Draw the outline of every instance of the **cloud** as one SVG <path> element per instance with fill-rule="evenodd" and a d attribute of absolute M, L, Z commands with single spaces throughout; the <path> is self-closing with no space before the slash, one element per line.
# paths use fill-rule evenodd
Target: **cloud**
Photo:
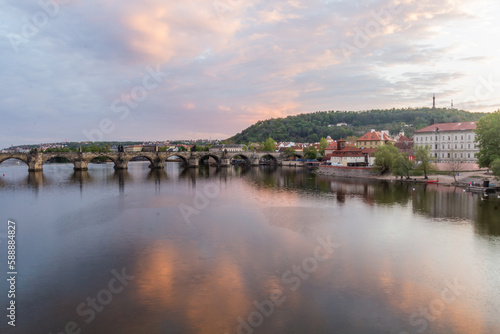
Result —
<path fill-rule="evenodd" d="M 499 61 L 491 38 L 500 28 L 494 15 L 500 8 L 500 4 L 491 0 L 460 1 L 400 0 L 357 1 L 291 0 L 245 2 L 237 0 L 195 1 L 186 2 L 147 0 L 139 2 L 76 0 L 64 5 L 28 38 L 22 36 L 27 23 L 43 10 L 38 3 L 23 1 L 1 3 L 0 8 L 0 60 L 4 80 L 0 84 L 0 129 L 4 138 L 0 146 L 45 140 L 85 140 L 83 130 L 96 129 L 103 118 L 111 119 L 115 125 L 113 132 L 105 135 L 104 139 L 156 139 L 181 138 L 185 136 L 233 135 L 258 120 L 320 110 L 353 110 L 427 105 L 429 95 L 436 93 L 459 102 L 474 94 L 480 76 L 494 75 L 494 80 L 500 80 L 500 74 L 494 65 Z M 167 74 L 162 82 L 123 117 L 112 109 L 114 100 L 132 96 L 142 86 L 149 69 L 159 67 Z M 477 110 L 494 110 L 497 94 L 475 103 Z M 9 36 L 23 37 L 16 54 Z"/>

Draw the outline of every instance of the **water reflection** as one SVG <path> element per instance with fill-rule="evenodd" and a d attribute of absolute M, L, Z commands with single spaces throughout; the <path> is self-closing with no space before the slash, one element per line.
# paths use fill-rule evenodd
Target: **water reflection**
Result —
<path fill-rule="evenodd" d="M 103 178 L 107 186 L 116 187 L 122 195 L 125 191 L 127 183 L 146 182 L 154 185 L 156 192 L 161 192 L 162 184 L 174 182 L 186 182 L 189 187 L 196 188 L 198 180 L 213 178 L 226 183 L 230 178 L 242 178 L 258 189 L 264 188 L 273 191 L 295 191 L 331 194 L 339 206 L 352 199 L 358 198 L 368 205 L 410 205 L 416 213 L 435 219 L 465 220 L 473 222 L 477 233 L 485 235 L 500 236 L 500 223 L 498 219 L 500 201 L 495 199 L 483 200 L 477 195 L 464 192 L 462 188 L 395 182 L 381 182 L 351 179 L 334 179 L 317 176 L 302 168 L 256 167 L 239 166 L 230 168 L 220 168 L 205 166 L 198 168 L 170 168 L 158 170 L 150 170 L 146 164 L 135 163 L 135 167 L 128 170 L 116 170 L 99 166 L 88 171 L 79 171 L 65 170 L 63 166 L 57 166 L 56 172 L 68 176 L 68 182 L 60 181 L 58 175 L 50 170 L 50 165 L 46 166 L 46 171 L 24 173 L 24 167 L 21 173 L 0 177 L 0 189 L 30 188 L 36 194 L 45 187 L 69 187 L 76 184 L 82 194 L 84 187 L 102 183 Z M 10 167 L 9 172 L 20 168 Z"/>

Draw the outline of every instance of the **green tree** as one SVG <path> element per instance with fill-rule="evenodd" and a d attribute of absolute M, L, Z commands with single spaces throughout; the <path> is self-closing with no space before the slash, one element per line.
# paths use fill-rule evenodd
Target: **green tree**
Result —
<path fill-rule="evenodd" d="M 262 147 L 261 150 L 267 152 L 272 152 L 276 151 L 276 142 L 270 137 L 268 137 L 264 143 L 263 143 L 261 147 Z"/>
<path fill-rule="evenodd" d="M 454 181 L 457 182 L 456 178 L 459 174 L 464 168 L 464 164 L 463 166 L 464 161 L 461 157 L 463 156 L 463 152 L 456 152 L 453 148 L 450 152 L 450 159 L 446 162 L 445 167 L 449 174 L 450 175 L 454 177 Z"/>
<path fill-rule="evenodd" d="M 415 164 L 414 161 L 409 159 L 409 155 L 406 153 L 401 154 L 401 152 L 396 158 L 393 163 L 392 171 L 395 176 L 399 176 L 403 177 L 404 175 L 408 180 L 410 177 L 410 173 L 412 169 L 413 169 Z"/>
<path fill-rule="evenodd" d="M 287 147 L 284 151 L 285 156 L 290 157 L 291 157 L 295 156 L 296 152 L 292 147 Z"/>
<path fill-rule="evenodd" d="M 415 152 L 415 158 L 418 164 L 418 169 L 423 171 L 424 175 L 424 179 L 428 179 L 428 178 L 427 174 L 436 170 L 432 163 L 434 159 L 431 154 L 431 147 L 428 145 L 422 146 L 424 145 L 418 145 Z"/>
<path fill-rule="evenodd" d="M 316 159 L 318 154 L 317 150 L 313 145 L 309 146 L 303 150 L 304 156 L 304 158 L 309 159 Z"/>
<path fill-rule="evenodd" d="M 500 180 L 500 158 L 496 158 L 491 164 L 491 169 L 497 180 Z"/>
<path fill-rule="evenodd" d="M 187 148 L 185 146 L 181 145 L 178 146 L 178 151 L 181 152 L 186 152 L 187 150 Z"/>
<path fill-rule="evenodd" d="M 327 146 L 328 148 L 328 140 L 327 142 L 326 138 L 321 138 L 319 142 L 319 152 L 322 156 L 323 155 L 325 154 L 325 150 Z"/>
<path fill-rule="evenodd" d="M 374 165 L 374 169 L 379 171 L 380 175 L 386 172 L 391 171 L 393 167 L 395 162 L 398 158 L 400 154 L 399 150 L 391 144 L 383 145 L 379 146 L 374 154 L 375 158 Z"/>
<path fill-rule="evenodd" d="M 490 167 L 493 161 L 500 158 L 500 109 L 482 118 L 477 122 L 476 135 L 476 141 L 480 150 L 477 157 L 478 157 L 479 167 Z"/>

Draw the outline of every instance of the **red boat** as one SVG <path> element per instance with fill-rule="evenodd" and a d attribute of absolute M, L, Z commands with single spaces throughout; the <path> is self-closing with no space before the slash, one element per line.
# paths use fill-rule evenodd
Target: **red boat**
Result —
<path fill-rule="evenodd" d="M 439 181 L 439 179 L 435 180 L 430 180 L 426 181 L 426 184 L 437 184 Z"/>

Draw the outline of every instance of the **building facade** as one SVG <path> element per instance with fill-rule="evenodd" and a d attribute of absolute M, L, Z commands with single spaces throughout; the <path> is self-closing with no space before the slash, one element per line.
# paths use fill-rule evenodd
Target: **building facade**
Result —
<path fill-rule="evenodd" d="M 214 145 L 209 148 L 209 152 L 221 152 L 225 150 L 228 152 L 236 152 L 243 151 L 244 149 L 244 145 L 240 144 L 229 144 L 225 145 Z"/>
<path fill-rule="evenodd" d="M 457 161 L 467 163 L 477 163 L 477 154 L 479 150 L 475 141 L 476 137 L 475 131 L 476 127 L 476 122 L 462 122 L 458 123 L 444 123 L 434 124 L 419 130 L 414 133 L 414 147 L 429 145 L 431 148 L 431 153 L 437 162 L 444 162 Z"/>
<path fill-rule="evenodd" d="M 376 131 L 373 129 L 369 132 L 368 132 L 358 139 L 357 138 L 356 146 L 359 148 L 377 148 L 377 147 L 395 141 L 389 136 L 389 132 L 387 130 L 381 131 Z"/>

